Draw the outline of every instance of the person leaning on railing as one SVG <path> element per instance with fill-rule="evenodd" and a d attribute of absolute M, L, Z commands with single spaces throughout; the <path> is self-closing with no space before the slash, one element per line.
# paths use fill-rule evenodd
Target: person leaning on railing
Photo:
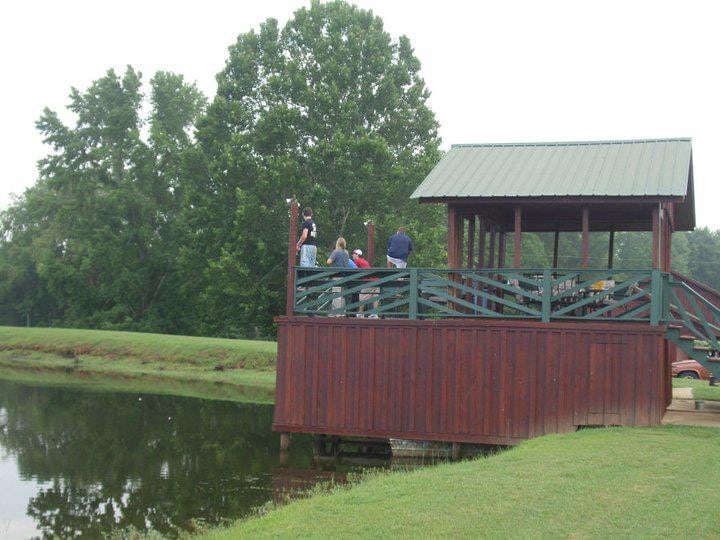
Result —
<path fill-rule="evenodd" d="M 391 236 L 388 241 L 387 252 L 387 267 L 406 268 L 409 256 L 413 249 L 412 240 L 406 233 L 406 227 L 399 227 L 396 233 Z"/>
<path fill-rule="evenodd" d="M 326 262 L 326 264 L 336 268 L 350 268 L 350 258 L 346 248 L 346 242 L 343 237 L 339 237 L 336 241 L 335 249 L 331 253 Z M 332 314 L 335 316 L 343 316 L 342 312 L 345 305 L 345 300 L 342 295 L 332 299 L 332 309 L 335 313 Z M 334 295 L 342 291 L 342 287 L 333 287 L 332 291 Z"/>
<path fill-rule="evenodd" d="M 351 254 L 351 260 L 353 260 L 358 268 L 363 269 L 371 267 L 368 261 L 362 257 L 363 253 L 361 249 L 355 249 Z M 363 302 L 364 301 L 376 298 L 379 293 L 379 287 L 369 287 L 361 290 L 359 297 L 359 301 Z M 365 304 L 360 305 L 356 316 L 360 318 L 364 317 L 364 310 Z M 378 302 L 376 301 L 372 303 L 373 309 L 377 311 L 378 307 Z M 368 318 L 378 318 L 377 313 L 373 313 L 368 316 Z M 379 278 L 367 278 L 370 280 L 376 280 Z"/>

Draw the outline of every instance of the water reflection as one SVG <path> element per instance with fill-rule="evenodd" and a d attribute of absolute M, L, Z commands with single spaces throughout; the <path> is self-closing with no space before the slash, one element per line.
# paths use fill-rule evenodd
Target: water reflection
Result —
<path fill-rule="evenodd" d="M 0 537 L 25 538 L 30 536 L 99 538 L 115 530 L 154 530 L 170 537 L 195 529 L 197 524 L 214 525 L 239 519 L 270 501 L 282 503 L 321 482 L 344 483 L 348 472 L 373 467 L 411 468 L 438 460 L 389 461 L 389 448 L 373 442 L 339 447 L 334 440 L 294 435 L 290 452 L 280 458 L 278 435 L 271 432 L 273 406 L 160 395 L 85 391 L 76 387 L 30 385 L 0 380 Z"/>
<path fill-rule="evenodd" d="M 28 483 L 36 488 L 27 503 L 27 513 L 34 521 L 40 534 L 51 537 L 98 537 L 115 528 L 153 529 L 166 535 L 176 536 L 178 529 L 193 529 L 193 519 L 213 524 L 243 516 L 272 499 L 273 471 L 278 465 L 278 439 L 271 431 L 272 407 L 166 396 L 87 392 L 55 387 L 35 387 L 0 381 L 0 451 L 4 462 L 13 461 L 17 470 L 15 482 L 4 482 L 0 502 L 26 494 Z M 288 466 L 305 471 L 313 463 L 310 439 L 296 438 Z M 19 516 L 0 517 L 12 524 Z"/>

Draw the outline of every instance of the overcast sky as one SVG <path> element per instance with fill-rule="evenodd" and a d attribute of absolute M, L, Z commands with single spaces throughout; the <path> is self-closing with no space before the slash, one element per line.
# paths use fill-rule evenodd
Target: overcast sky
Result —
<path fill-rule="evenodd" d="M 698 225 L 720 228 L 720 213 L 715 209 L 720 199 L 720 107 L 718 15 L 713 2 L 606 1 L 520 2 L 505 1 L 437 2 L 359 0 L 355 3 L 380 15 L 392 36 L 408 35 L 422 64 L 422 73 L 432 94 L 430 105 L 439 120 L 444 149 L 455 143 L 522 142 L 675 137 L 692 137 Z M 39 2 L 30 0 L 5 4 L 0 38 L 2 106 L 0 208 L 8 206 L 13 192 L 19 194 L 36 180 L 36 161 L 46 153 L 34 124 L 45 105 L 59 111 L 66 106 L 71 85 L 82 89 L 112 66 L 121 72 L 128 63 L 142 71 L 146 82 L 157 69 L 174 71 L 195 82 L 211 99 L 215 90 L 215 74 L 223 68 L 229 46 L 237 36 L 272 16 L 284 23 L 296 8 L 309 4 L 301 0 L 170 2 L 155 0 L 112 2 L 77 0 Z"/>

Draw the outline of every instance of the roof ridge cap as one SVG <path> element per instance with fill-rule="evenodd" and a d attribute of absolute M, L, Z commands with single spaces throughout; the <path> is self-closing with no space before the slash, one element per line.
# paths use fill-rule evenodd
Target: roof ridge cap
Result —
<path fill-rule="evenodd" d="M 680 137 L 678 138 L 633 139 L 621 140 L 607 140 L 585 141 L 567 141 L 545 142 L 497 143 L 460 143 L 452 144 L 450 148 L 485 147 L 510 147 L 514 146 L 518 147 L 549 146 L 571 146 L 594 145 L 631 144 L 653 143 L 662 142 L 692 142 L 692 137 Z"/>

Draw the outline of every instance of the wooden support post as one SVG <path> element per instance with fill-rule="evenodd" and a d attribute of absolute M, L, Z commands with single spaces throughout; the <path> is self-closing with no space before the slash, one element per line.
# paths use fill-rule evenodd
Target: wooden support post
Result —
<path fill-rule="evenodd" d="M 662 249 L 662 270 L 665 272 L 671 272 L 671 257 L 673 224 L 671 218 L 669 206 L 663 205 L 663 217 L 662 222 L 663 228 Z"/>
<path fill-rule="evenodd" d="M 462 268 L 464 237 L 465 232 L 464 225 L 464 217 L 459 210 L 456 217 L 457 221 L 455 230 L 457 234 L 456 239 L 456 249 L 455 247 L 456 259 L 455 268 Z"/>
<path fill-rule="evenodd" d="M 466 267 L 470 269 L 474 268 L 474 258 L 475 236 L 475 215 L 473 214 L 468 217 L 468 230 L 467 253 L 467 262 Z"/>
<path fill-rule="evenodd" d="M 498 268 L 502 268 L 505 266 L 506 250 L 506 233 L 502 229 L 499 231 L 498 248 Z"/>
<path fill-rule="evenodd" d="M 652 268 L 656 269 L 660 267 L 660 222 L 659 224 L 660 214 L 657 206 L 652 209 Z"/>
<path fill-rule="evenodd" d="M 588 268 L 589 250 L 589 210 L 587 207 L 583 207 L 582 212 L 582 268 Z"/>
<path fill-rule="evenodd" d="M 672 230 L 671 225 L 668 221 L 666 232 L 665 251 L 666 256 L 665 258 L 666 262 L 664 270 L 666 272 L 672 272 Z"/>
<path fill-rule="evenodd" d="M 485 243 L 486 235 L 487 220 L 483 217 L 479 215 L 478 242 L 478 268 L 485 268 L 485 255 L 486 247 Z"/>
<path fill-rule="evenodd" d="M 456 207 L 450 204 L 448 207 L 448 238 L 447 242 L 448 256 L 448 268 L 457 268 L 458 264 L 459 256 L 457 249 L 458 244 L 457 239 L 459 235 L 458 226 L 458 211 Z"/>
<path fill-rule="evenodd" d="M 521 237 L 522 233 L 521 226 L 521 208 L 517 206 L 514 210 L 514 268 L 520 268 L 521 264 Z"/>
<path fill-rule="evenodd" d="M 299 203 L 293 198 L 290 202 L 289 223 L 288 246 L 287 277 L 286 306 L 286 316 L 292 316 L 294 311 L 295 293 L 295 270 L 294 270 L 297 251 L 296 245 L 297 245 Z"/>
<path fill-rule="evenodd" d="M 367 223 L 367 260 L 371 266 L 375 266 L 375 226 L 373 221 L 369 220 Z"/>
<path fill-rule="evenodd" d="M 453 269 L 457 269 L 460 265 L 461 256 L 462 252 L 461 247 L 462 243 L 457 240 L 462 240 L 462 219 L 457 207 L 449 203 L 448 208 L 448 268 Z M 459 282 L 459 275 L 455 273 L 449 273 L 448 280 L 455 282 Z M 458 303 L 448 302 L 449 309 L 459 309 Z M 449 295 L 454 297 L 458 296 L 458 290 L 452 287 Z"/>
<path fill-rule="evenodd" d="M 552 268 L 559 268 L 558 262 L 559 254 L 559 239 L 560 231 L 556 230 L 554 233 L 553 255 Z"/>
<path fill-rule="evenodd" d="M 499 227 L 498 232 L 498 268 L 505 268 L 506 251 L 506 234 L 504 230 Z M 504 305 L 500 303 L 496 303 L 494 306 L 494 311 L 503 314 Z M 497 291 L 496 294 L 503 295 L 502 291 Z"/>
<path fill-rule="evenodd" d="M 608 269 L 612 269 L 614 261 L 614 238 L 615 232 L 612 228 L 609 233 L 608 259 Z"/>
<path fill-rule="evenodd" d="M 281 452 L 285 452 L 289 450 L 291 441 L 290 434 L 286 432 L 281 432 L 280 435 L 280 448 Z"/>
<path fill-rule="evenodd" d="M 473 212 L 467 216 L 467 249 L 466 268 L 470 269 L 474 269 L 474 258 L 475 236 L 475 214 Z M 473 280 L 467 276 L 464 281 L 465 285 L 472 288 L 473 284 Z M 469 293 L 464 293 L 465 300 L 472 302 L 474 297 Z"/>
<path fill-rule="evenodd" d="M 452 460 L 458 460 L 460 456 L 460 454 L 461 444 L 457 442 L 453 442 L 452 445 L 451 456 Z"/>
<path fill-rule="evenodd" d="M 495 223 L 489 223 L 489 236 L 488 259 L 488 268 L 496 268 L 495 249 L 497 226 Z M 487 305 L 491 311 L 495 311 L 495 302 L 491 302 Z M 494 295 L 499 292 L 492 286 L 489 290 L 490 293 Z M 493 273 L 488 276 L 491 278 L 495 277 Z"/>
<path fill-rule="evenodd" d="M 495 224 L 491 224 L 489 228 L 490 232 L 489 246 L 488 257 L 488 268 L 496 268 L 495 255 L 495 251 L 496 235 L 497 227 Z"/>

